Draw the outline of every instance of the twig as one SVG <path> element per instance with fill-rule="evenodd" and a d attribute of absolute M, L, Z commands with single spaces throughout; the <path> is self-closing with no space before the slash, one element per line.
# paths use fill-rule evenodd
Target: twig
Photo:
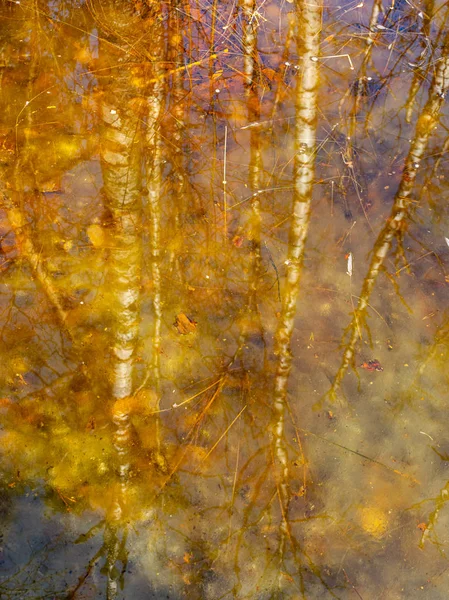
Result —
<path fill-rule="evenodd" d="M 311 435 L 326 442 L 358 456 L 382 467 L 397 475 L 410 479 L 413 483 L 417 484 L 421 483 L 411 475 L 404 473 L 385 464 L 379 461 L 350 448 L 331 440 L 324 436 L 322 436 L 311 431 L 300 428 L 298 429 L 307 435 Z"/>
<path fill-rule="evenodd" d="M 215 449 L 223 438 L 228 432 L 247 407 L 247 405 L 245 405 L 236 416 L 226 429 L 215 443 L 202 459 L 201 462 L 205 461 L 209 456 Z M 195 474 L 199 472 L 199 467 L 195 472 Z"/>
<path fill-rule="evenodd" d="M 351 58 L 349 54 L 340 54 L 342 55 L 338 55 L 320 56 L 321 57 L 313 56 L 309 58 L 314 62 L 316 62 L 319 60 L 325 60 L 335 58 L 346 58 L 348 61 L 350 66 L 350 70 L 354 70 L 354 66 L 352 62 Z"/>
<path fill-rule="evenodd" d="M 269 259 L 275 271 L 276 275 L 278 292 L 278 297 L 280 303 L 281 301 L 280 280 L 278 270 L 274 261 L 271 253 L 267 245 L 266 241 L 264 241 L 264 244 L 268 253 L 269 257 Z"/>
<path fill-rule="evenodd" d="M 223 182 L 222 180 L 223 188 L 224 215 L 224 243 L 227 244 L 227 192 L 226 185 L 227 183 L 226 179 L 227 157 L 227 135 L 228 129 L 225 125 L 224 149 L 223 173 Z"/>

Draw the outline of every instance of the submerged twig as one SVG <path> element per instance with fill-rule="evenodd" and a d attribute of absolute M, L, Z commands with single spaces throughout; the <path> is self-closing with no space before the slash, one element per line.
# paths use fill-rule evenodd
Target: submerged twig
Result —
<path fill-rule="evenodd" d="M 265 240 L 264 244 L 268 254 L 271 265 L 272 265 L 276 275 L 276 279 L 278 292 L 278 299 L 280 303 L 281 301 L 281 295 L 280 282 L 279 273 L 276 265 L 273 259 L 271 252 L 268 247 L 268 246 Z"/>

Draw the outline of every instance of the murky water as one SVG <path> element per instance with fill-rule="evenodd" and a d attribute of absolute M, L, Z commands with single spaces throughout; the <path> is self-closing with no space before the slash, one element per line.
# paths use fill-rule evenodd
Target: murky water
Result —
<path fill-rule="evenodd" d="M 447 173 L 449 59 L 448 8 L 440 2 L 349 3 L 219 2 L 5 1 L 1 5 L 0 55 L 1 255 L 1 512 L 0 599 L 258 599 L 280 598 L 445 599 L 448 587 L 449 449 L 446 432 L 448 372 L 449 224 Z"/>

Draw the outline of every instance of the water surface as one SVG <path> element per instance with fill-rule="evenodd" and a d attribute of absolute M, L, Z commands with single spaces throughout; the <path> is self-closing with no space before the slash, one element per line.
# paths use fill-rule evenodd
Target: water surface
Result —
<path fill-rule="evenodd" d="M 1 454 L 0 514 L 2 523 L 0 597 L 7 599 L 298 599 L 445 599 L 448 585 L 449 445 L 446 439 L 448 369 L 449 225 L 447 184 L 449 55 L 446 4 L 431 2 L 360 3 L 280 2 L 156 2 L 5 0 L 1 6 L 0 186 Z"/>

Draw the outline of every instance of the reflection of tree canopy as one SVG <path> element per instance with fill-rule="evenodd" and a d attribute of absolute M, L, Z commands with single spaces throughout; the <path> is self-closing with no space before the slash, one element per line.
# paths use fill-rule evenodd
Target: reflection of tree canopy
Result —
<path fill-rule="evenodd" d="M 437 138 L 448 80 L 446 15 L 428 2 L 419 20 L 408 2 L 385 9 L 375 0 L 367 13 L 350 7 L 322 14 L 322 4 L 298 1 L 289 8 L 247 1 L 206 4 L 94 1 L 79 4 L 9 3 L 4 6 L 1 139 L 2 359 L 2 437 L 5 489 L 20 508 L 26 494 L 35 493 L 54 511 L 51 540 L 33 554 L 15 552 L 20 564 L 0 584 L 4 597 L 82 597 L 87 592 L 112 598 L 137 585 L 131 571 L 145 573 L 153 594 L 184 588 L 194 598 L 346 597 L 364 586 L 375 596 L 378 581 L 368 568 L 359 572 L 360 555 L 371 561 L 381 545 L 387 561 L 415 532 L 393 539 L 389 531 L 409 527 L 412 511 L 426 510 L 429 523 L 421 539 L 439 545 L 438 525 L 445 508 L 446 484 L 428 494 L 419 490 L 423 459 L 410 460 L 410 444 L 386 406 L 321 410 L 319 423 L 312 407 L 319 397 L 360 399 L 346 373 L 355 369 L 362 394 L 370 395 L 359 366 L 377 364 L 365 353 L 382 352 L 382 364 L 395 353 L 400 335 L 394 321 L 412 294 L 399 275 L 414 273 L 428 316 L 444 297 L 444 291 L 426 292 L 427 274 L 442 266 L 439 248 L 427 250 L 419 198 L 445 188 L 437 173 L 448 144 Z M 437 384 L 443 387 L 448 323 L 440 317 L 428 351 L 422 351 L 410 394 L 423 394 L 425 375 L 440 361 Z M 55 558 L 64 544 L 71 546 L 75 564 L 71 578 Z M 380 398 L 390 399 L 379 378 L 373 387 Z M 447 462 L 446 451 L 434 445 L 431 455 Z M 357 272 L 346 266 L 344 255 L 354 257 Z M 381 272 L 393 283 L 394 296 L 383 283 Z M 442 218 L 432 196 L 435 223 Z M 52 578 L 39 575 L 46 562 Z M 379 428 L 371 428 L 375 409 Z"/>

